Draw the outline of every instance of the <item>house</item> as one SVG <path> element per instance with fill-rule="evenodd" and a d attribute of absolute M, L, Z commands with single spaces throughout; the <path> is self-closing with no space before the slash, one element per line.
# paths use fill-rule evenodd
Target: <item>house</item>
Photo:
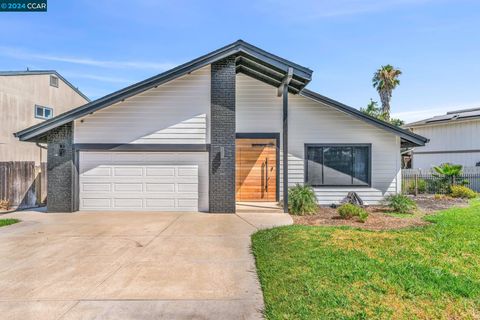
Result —
<path fill-rule="evenodd" d="M 20 143 L 12 134 L 31 125 L 38 124 L 57 115 L 89 102 L 88 98 L 58 73 L 52 70 L 42 70 L 30 71 L 0 71 L 0 104 L 2 112 L 0 114 L 0 162 L 15 161 L 34 161 L 38 165 L 46 160 L 46 152 L 35 144 Z"/>
<path fill-rule="evenodd" d="M 480 166 L 480 108 L 466 109 L 448 112 L 444 115 L 437 116 L 405 125 L 404 127 L 412 131 L 413 133 L 428 137 L 430 141 L 427 145 L 415 147 L 412 151 L 412 168 L 417 169 L 428 169 L 446 162 L 450 163 L 459 164 L 465 167 L 469 167 Z"/>
<path fill-rule="evenodd" d="M 387 194 L 400 192 L 400 146 L 424 146 L 426 138 L 368 116 L 354 109 L 305 88 L 311 79 L 313 71 L 240 40 L 163 73 L 130 86 L 14 134 L 22 141 L 48 143 L 48 211 L 105 210 L 200 211 L 234 213 L 237 201 L 282 201 L 287 209 L 287 186 L 306 183 L 314 187 L 321 205 L 341 201 L 349 191 L 355 191 L 369 204 L 377 203 Z"/>

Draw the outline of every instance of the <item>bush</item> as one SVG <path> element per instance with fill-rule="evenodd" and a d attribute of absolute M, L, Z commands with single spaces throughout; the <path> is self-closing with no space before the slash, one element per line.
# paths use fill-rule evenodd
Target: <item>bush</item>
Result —
<path fill-rule="evenodd" d="M 363 210 L 359 212 L 358 218 L 360 222 L 365 223 L 369 215 L 367 211 L 362 209 Z"/>
<path fill-rule="evenodd" d="M 350 219 L 355 216 L 358 217 L 361 222 L 365 222 L 368 217 L 368 213 L 364 208 L 360 207 L 353 204 L 347 203 L 342 205 L 337 209 L 337 210 L 340 216 L 344 219 Z"/>
<path fill-rule="evenodd" d="M 417 189 L 419 194 L 422 194 L 426 192 L 427 188 L 427 181 L 423 179 L 418 179 L 417 182 Z M 410 194 L 415 194 L 415 180 L 413 180 L 409 182 L 407 186 L 407 192 Z"/>
<path fill-rule="evenodd" d="M 0 200 L 0 209 L 7 210 L 9 210 L 11 206 L 11 204 L 9 200 L 3 199 L 5 200 Z"/>
<path fill-rule="evenodd" d="M 401 213 L 413 213 L 413 212 L 417 207 L 416 202 L 407 196 L 400 194 L 393 194 L 395 195 L 391 195 L 386 198 L 386 204 L 396 212 Z"/>
<path fill-rule="evenodd" d="M 289 188 L 288 194 L 289 200 L 289 213 L 296 215 L 305 215 L 316 214 L 318 206 L 317 203 L 317 199 L 313 188 L 307 185 L 297 185 L 296 186 Z"/>
<path fill-rule="evenodd" d="M 452 185 L 450 188 L 450 195 L 455 198 L 466 198 L 471 199 L 477 197 L 477 193 L 471 189 L 465 186 L 459 185 Z"/>

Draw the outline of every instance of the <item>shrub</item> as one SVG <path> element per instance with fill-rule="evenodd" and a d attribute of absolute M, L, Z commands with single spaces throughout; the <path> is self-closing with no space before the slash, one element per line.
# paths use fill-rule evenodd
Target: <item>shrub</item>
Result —
<path fill-rule="evenodd" d="M 365 222 L 368 217 L 368 212 L 367 214 L 366 210 L 361 207 L 348 203 L 344 203 L 346 204 L 341 205 L 337 210 L 340 216 L 344 219 L 350 219 L 355 216 L 358 217 L 361 222 Z"/>
<path fill-rule="evenodd" d="M 415 201 L 411 199 L 407 196 L 400 194 L 393 194 L 395 195 L 391 195 L 386 198 L 386 204 L 396 212 L 401 213 L 412 213 L 417 207 Z"/>
<path fill-rule="evenodd" d="M 422 194 L 426 192 L 427 188 L 427 184 L 426 180 L 422 179 L 418 179 L 417 182 L 417 189 L 419 194 Z M 409 182 L 407 186 L 407 192 L 410 194 L 415 194 L 415 180 L 413 180 Z"/>
<path fill-rule="evenodd" d="M 466 198 L 471 199 L 476 197 L 477 195 L 477 193 L 471 189 L 465 186 L 457 185 L 452 185 L 450 188 L 451 196 L 455 198 Z"/>
<path fill-rule="evenodd" d="M 289 213 L 296 215 L 306 215 L 315 214 L 318 207 L 317 203 L 317 199 L 313 188 L 307 185 L 301 185 L 297 184 L 296 186 L 289 188 L 288 194 L 289 200 Z"/>
<path fill-rule="evenodd" d="M 5 199 L 4 200 L 0 200 L 0 209 L 7 210 L 9 210 L 11 205 L 10 201 Z"/>
<path fill-rule="evenodd" d="M 468 180 L 462 178 L 463 171 L 463 166 L 461 165 L 446 163 L 442 164 L 442 165 L 434 167 L 435 173 L 432 175 L 436 178 L 435 183 L 436 190 L 442 193 L 448 193 L 450 190 L 450 186 L 455 185 L 465 185 L 470 184 Z"/>
<path fill-rule="evenodd" d="M 369 215 L 367 211 L 363 209 L 361 209 L 363 210 L 359 212 L 358 218 L 360 222 L 365 223 Z"/>

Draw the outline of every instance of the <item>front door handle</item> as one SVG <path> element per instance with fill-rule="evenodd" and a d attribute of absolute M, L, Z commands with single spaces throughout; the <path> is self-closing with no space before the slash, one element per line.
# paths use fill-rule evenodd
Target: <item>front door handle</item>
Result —
<path fill-rule="evenodd" d="M 268 173 L 269 169 L 268 164 L 268 158 L 266 158 L 265 163 L 265 192 L 268 192 L 268 178 L 269 180 Z"/>

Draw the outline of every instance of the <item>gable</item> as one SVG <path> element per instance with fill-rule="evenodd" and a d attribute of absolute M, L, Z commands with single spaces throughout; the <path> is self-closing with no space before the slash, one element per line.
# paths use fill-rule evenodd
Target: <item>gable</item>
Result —
<path fill-rule="evenodd" d="M 74 139 L 75 143 L 162 144 L 204 144 L 209 143 L 209 126 L 208 122 L 210 118 L 210 65 L 192 73 L 173 80 L 156 88 L 152 88 L 128 99 L 105 108 L 76 120 L 74 128 L 75 132 Z"/>

